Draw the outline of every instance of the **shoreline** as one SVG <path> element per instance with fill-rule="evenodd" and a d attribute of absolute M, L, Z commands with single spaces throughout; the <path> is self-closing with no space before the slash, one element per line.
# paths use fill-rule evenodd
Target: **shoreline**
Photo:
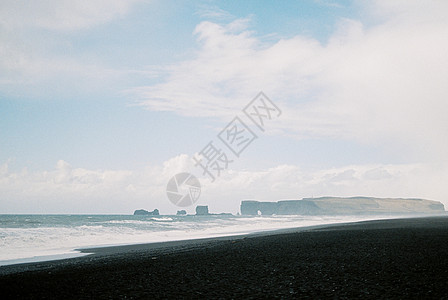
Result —
<path fill-rule="evenodd" d="M 169 241 L 154 242 L 131 244 L 104 245 L 74 248 L 65 253 L 8 260 L 2 262 L 14 262 L 0 265 L 0 276 L 17 272 L 21 272 L 22 266 L 26 271 L 56 266 L 60 261 L 62 265 L 69 264 L 71 260 L 77 260 L 89 257 L 98 257 L 107 255 L 122 254 L 128 252 L 140 251 L 163 250 L 169 249 L 174 252 L 176 249 L 193 248 L 198 247 L 204 243 L 209 243 L 223 241 L 230 241 L 248 238 L 307 231 L 309 230 L 324 229 L 329 230 L 336 226 L 351 226 L 368 222 L 392 221 L 399 220 L 434 218 L 445 217 L 448 219 L 448 213 L 443 215 L 417 216 L 389 216 L 392 218 L 343 222 L 339 223 L 332 223 L 275 229 L 269 229 L 260 231 L 245 233 L 231 233 L 227 235 L 195 238 Z"/>
<path fill-rule="evenodd" d="M 339 225 L 340 221 L 336 221 L 326 220 L 325 223 L 312 224 L 292 225 L 291 227 L 269 228 L 259 229 L 255 230 L 250 228 L 242 228 L 238 231 L 218 232 L 205 235 L 201 234 L 180 238 L 166 237 L 166 240 L 158 241 L 125 242 L 106 244 L 94 244 L 74 246 L 67 248 L 61 248 L 61 251 L 57 253 L 51 248 L 51 253 L 45 253 L 45 251 L 34 256 L 23 257 L 0 260 L 0 273 L 2 267 L 21 264 L 39 263 L 74 258 L 91 254 L 93 253 L 88 249 L 94 249 L 122 247 L 135 246 L 146 244 L 152 244 L 155 246 L 171 242 L 180 243 L 192 240 L 212 239 L 254 234 L 279 230 L 301 228 L 313 226 L 329 225 L 338 223 Z M 377 219 L 382 219 L 386 216 L 369 216 L 369 218 L 364 218 L 347 221 L 343 221 L 343 223 L 360 222 L 358 221 Z M 389 215 L 387 218 L 400 218 L 404 216 Z M 164 215 L 159 217 L 163 218 L 167 217 L 170 218 L 175 216 Z M 254 217 L 256 221 L 260 217 Z M 200 218 L 203 216 L 192 216 Z M 334 216 L 323 216 L 328 218 Z M 92 215 L 82 215 L 90 217 Z M 239 216 L 232 216 L 237 218 Z M 266 216 L 270 218 L 271 216 Z"/>
<path fill-rule="evenodd" d="M 78 258 L 38 263 L 7 266 L 0 268 L 0 284 L 5 287 L 4 295 L 16 298 L 66 297 L 70 298 L 147 297 L 163 298 L 172 297 L 200 298 L 209 297 L 235 298 L 248 297 L 335 297 L 350 298 L 363 296 L 368 298 L 389 297 L 448 297 L 446 282 L 448 275 L 448 216 L 443 216 L 378 220 L 285 229 L 247 235 L 163 243 L 94 248 L 86 249 L 94 254 Z"/>
<path fill-rule="evenodd" d="M 238 234 L 231 234 L 223 236 L 209 237 L 170 241 L 157 242 L 133 244 L 104 246 L 81 248 L 74 249 L 74 251 L 90 255 L 112 255 L 132 251 L 151 250 L 155 250 L 167 248 L 193 246 L 215 241 L 229 241 L 255 237 L 269 236 L 272 235 L 293 233 L 319 229 L 328 230 L 340 227 L 343 228 L 355 228 L 357 224 L 362 225 L 368 223 L 386 221 L 387 223 L 386 227 L 391 228 L 391 226 L 399 227 L 402 223 L 408 220 L 446 217 L 448 220 L 448 215 L 433 215 L 431 216 L 418 216 L 408 217 L 398 216 L 393 218 L 356 221 L 336 223 L 331 223 L 314 225 L 299 227 L 293 227 L 277 229 L 270 229 L 261 231 Z M 376 224 L 377 226 L 381 226 L 380 224 Z"/>
<path fill-rule="evenodd" d="M 262 236 L 276 234 L 296 232 L 339 225 L 343 225 L 362 222 L 377 221 L 377 219 L 373 220 L 323 224 L 299 227 L 295 227 L 276 229 L 269 229 L 261 231 L 246 233 L 240 233 L 221 236 L 217 236 L 168 241 L 130 244 L 84 247 L 71 249 L 69 253 L 64 253 L 53 255 L 41 256 L 19 259 L 13 259 L 14 263 L 0 265 L 0 276 L 13 273 L 20 272 L 24 269 L 26 271 L 30 271 L 59 265 L 59 261 L 63 265 L 69 264 L 71 260 L 77 260 L 89 257 L 97 258 L 98 257 L 137 251 L 166 250 L 175 251 L 179 249 L 192 248 L 198 247 L 205 243 L 210 243 L 222 241 L 229 241 L 243 239 L 250 237 Z M 394 219 L 385 219 L 389 221 Z"/>
<path fill-rule="evenodd" d="M 105 244 L 82 246 L 67 248 L 58 253 L 48 254 L 43 253 L 35 256 L 7 259 L 0 261 L 0 274 L 2 274 L 2 268 L 10 266 L 29 264 L 35 264 L 76 258 L 94 254 L 94 250 L 98 251 L 111 253 L 116 252 L 120 249 L 147 248 L 159 248 L 164 246 L 175 245 L 182 243 L 192 243 L 189 241 L 229 238 L 241 236 L 263 234 L 267 233 L 294 230 L 324 226 L 331 226 L 337 224 L 348 224 L 356 222 L 360 222 L 374 220 L 384 220 L 395 219 L 446 216 L 447 214 L 415 215 L 402 215 L 368 215 L 364 216 L 369 218 L 339 222 L 335 222 L 331 221 L 327 223 L 315 224 L 314 225 L 308 224 L 300 226 L 295 225 L 291 227 L 281 228 L 269 228 L 255 231 L 252 229 L 245 230 L 243 229 L 238 232 L 218 233 L 207 236 L 196 236 L 178 239 L 168 239 L 163 241 L 145 242 L 141 242 L 137 243 L 133 242 L 127 243 L 128 242 L 114 244 L 104 245 Z M 169 215 L 160 217 L 174 217 Z M 330 215 L 325 217 L 335 217 Z M 354 217 L 350 215 L 346 217 Z"/>

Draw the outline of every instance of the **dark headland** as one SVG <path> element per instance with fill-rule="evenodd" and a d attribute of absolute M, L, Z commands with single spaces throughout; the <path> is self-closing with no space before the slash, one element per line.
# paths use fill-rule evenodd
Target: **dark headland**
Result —
<path fill-rule="evenodd" d="M 241 202 L 241 213 L 244 215 L 255 215 L 259 214 L 264 215 L 366 215 L 370 215 L 399 214 L 403 215 L 418 214 L 437 214 L 444 213 L 444 205 L 439 201 L 414 198 L 386 198 L 364 197 L 321 197 L 317 198 L 304 198 L 300 200 L 283 200 L 275 202 L 268 202 L 252 200 L 245 200 Z"/>
<path fill-rule="evenodd" d="M 372 221 L 233 237 L 228 238 L 117 247 L 92 250 L 95 254 L 80 258 L 49 262 L 0 267 L 0 283 L 2 299 L 55 299 L 164 298 L 364 298 L 376 299 L 381 298 L 430 298 L 437 299 L 448 298 L 448 216 Z"/>

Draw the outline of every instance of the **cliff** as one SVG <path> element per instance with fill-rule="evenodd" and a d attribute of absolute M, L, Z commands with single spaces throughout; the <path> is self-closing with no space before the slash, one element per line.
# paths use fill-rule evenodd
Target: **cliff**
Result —
<path fill-rule="evenodd" d="M 263 202 L 252 200 L 245 200 L 241 202 L 241 214 L 246 215 L 256 215 L 260 212 L 263 215 L 343 215 L 376 214 L 435 214 L 445 212 L 442 202 L 421 199 L 385 198 L 361 197 L 340 198 L 338 197 L 322 197 L 320 198 L 304 198 L 301 200 L 284 200 L 276 202 Z"/>

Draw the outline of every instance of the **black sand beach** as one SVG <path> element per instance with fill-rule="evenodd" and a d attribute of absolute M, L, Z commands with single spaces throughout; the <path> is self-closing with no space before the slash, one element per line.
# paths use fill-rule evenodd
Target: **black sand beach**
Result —
<path fill-rule="evenodd" d="M 96 254 L 80 258 L 49 262 L 0 267 L 0 281 L 1 299 L 26 299 L 57 298 L 61 299 L 102 298 L 269 298 L 428 298 L 436 299 L 448 298 L 448 217 L 429 217 L 408 219 L 372 221 L 304 230 L 294 230 L 250 236 L 173 243 L 106 248 L 94 250 Z"/>

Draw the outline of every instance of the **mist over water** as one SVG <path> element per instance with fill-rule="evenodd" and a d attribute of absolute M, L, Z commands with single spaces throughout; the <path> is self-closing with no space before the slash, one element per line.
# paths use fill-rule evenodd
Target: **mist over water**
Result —
<path fill-rule="evenodd" d="M 225 236 L 251 233 L 279 229 L 348 222 L 383 218 L 376 216 L 257 216 L 220 216 L 216 215 L 204 216 L 156 216 L 110 215 L 0 215 L 0 266 L 15 263 L 31 261 L 39 261 L 79 255 L 75 249 L 91 247 L 159 242 Z"/>

